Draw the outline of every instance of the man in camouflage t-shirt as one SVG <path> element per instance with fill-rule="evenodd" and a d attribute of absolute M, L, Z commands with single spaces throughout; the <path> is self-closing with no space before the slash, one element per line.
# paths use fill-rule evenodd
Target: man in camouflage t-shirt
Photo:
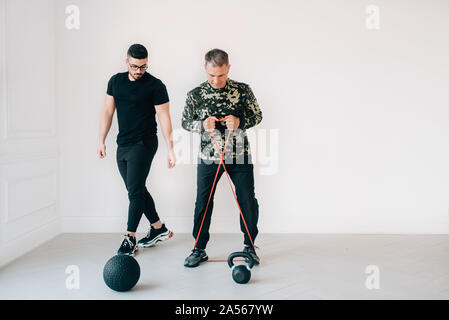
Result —
<path fill-rule="evenodd" d="M 208 259 L 205 249 L 210 236 L 209 231 L 213 206 L 214 189 L 203 223 L 203 218 L 218 166 L 220 162 L 220 154 L 223 150 L 228 134 L 230 134 L 223 160 L 230 177 L 235 187 L 237 198 L 250 234 L 249 238 L 244 222 L 240 216 L 240 223 L 241 229 L 244 234 L 244 251 L 252 256 L 256 264 L 259 264 L 259 259 L 255 252 L 253 245 L 258 232 L 257 226 L 259 211 L 258 203 L 254 191 L 254 171 L 249 143 L 245 130 L 259 124 L 262 119 L 262 114 L 255 97 L 249 85 L 232 80 L 227 77 L 230 67 L 227 53 L 217 48 L 208 52 L 205 57 L 205 67 L 208 80 L 188 93 L 182 119 L 182 127 L 189 131 L 201 134 L 201 141 L 197 171 L 197 192 L 194 215 L 193 237 L 198 240 L 192 253 L 185 259 L 184 266 L 189 267 L 195 267 Z M 225 169 L 221 165 L 217 178 L 217 183 Z M 219 152 L 215 143 L 219 144 Z"/>

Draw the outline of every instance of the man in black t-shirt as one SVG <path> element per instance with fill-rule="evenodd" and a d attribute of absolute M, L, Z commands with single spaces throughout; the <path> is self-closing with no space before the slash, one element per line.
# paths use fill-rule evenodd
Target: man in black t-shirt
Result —
<path fill-rule="evenodd" d="M 116 159 L 120 173 L 125 183 L 129 200 L 127 230 L 122 243 L 117 253 L 122 254 L 134 255 L 138 247 L 149 247 L 169 238 L 174 234 L 161 221 L 156 211 L 154 201 L 147 189 L 145 184 L 153 159 L 158 147 L 157 126 L 155 115 L 157 114 L 168 149 L 167 163 L 169 168 L 173 168 L 176 163 L 172 137 L 172 127 L 169 109 L 169 100 L 166 88 L 162 81 L 145 71 L 148 67 L 148 53 L 145 47 L 139 44 L 133 44 L 128 50 L 126 62 L 128 68 L 128 72 L 118 73 L 111 77 L 108 83 L 105 102 L 101 112 L 100 127 L 100 139 L 97 153 L 100 158 L 104 158 L 106 154 L 105 140 L 110 128 L 115 110 L 117 110 L 117 115 L 119 130 L 116 141 L 118 145 Z M 135 235 L 142 213 L 148 218 L 151 226 L 146 236 L 137 243 Z"/>

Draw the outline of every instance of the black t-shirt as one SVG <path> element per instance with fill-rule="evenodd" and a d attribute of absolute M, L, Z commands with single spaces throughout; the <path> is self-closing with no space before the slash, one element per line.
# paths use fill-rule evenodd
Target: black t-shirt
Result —
<path fill-rule="evenodd" d="M 149 140 L 157 134 L 157 126 L 155 116 L 156 112 L 154 106 L 169 102 L 168 94 L 165 85 L 158 79 L 146 72 L 140 79 L 133 81 L 129 80 L 127 71 L 112 76 L 108 83 L 107 94 L 114 97 L 117 113 L 119 131 L 116 142 L 120 146 L 124 146 L 133 144 L 142 140 Z"/>

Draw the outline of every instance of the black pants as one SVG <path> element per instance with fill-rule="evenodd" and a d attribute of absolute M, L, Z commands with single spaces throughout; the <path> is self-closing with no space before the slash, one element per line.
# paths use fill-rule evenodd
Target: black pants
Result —
<path fill-rule="evenodd" d="M 118 146 L 116 159 L 120 173 L 125 183 L 128 194 L 129 203 L 128 214 L 127 231 L 135 233 L 143 212 L 151 224 L 158 221 L 159 217 L 156 211 L 154 202 L 152 197 L 148 191 L 145 184 L 151 165 L 153 159 L 158 147 L 158 140 L 156 136 L 150 140 L 145 142 L 141 141 L 131 146 Z"/>
<path fill-rule="evenodd" d="M 255 197 L 253 164 L 245 162 L 245 164 L 227 164 L 226 168 L 235 187 L 236 195 L 241 209 L 252 239 L 253 243 L 258 233 L 257 225 L 259 213 L 259 208 L 257 200 Z M 216 163 L 209 164 L 199 163 L 197 167 L 197 194 L 195 206 L 194 219 L 193 236 L 196 240 L 199 231 L 218 166 Z M 209 231 L 213 206 L 213 199 L 216 188 L 215 186 L 208 208 L 196 247 L 200 249 L 205 249 L 210 236 Z M 251 242 L 240 214 L 236 203 L 232 203 L 232 210 L 229 211 L 235 213 L 240 217 L 240 224 L 241 230 L 244 234 L 244 244 L 251 246 Z M 216 184 L 225 171 L 223 165 L 221 165 Z M 228 219 L 235 219 L 237 215 L 230 215 Z M 226 187 L 227 190 L 222 191 L 231 192 L 230 188 Z"/>

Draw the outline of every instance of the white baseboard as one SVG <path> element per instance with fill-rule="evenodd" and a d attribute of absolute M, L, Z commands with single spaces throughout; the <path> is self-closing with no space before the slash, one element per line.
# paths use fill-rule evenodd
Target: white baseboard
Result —
<path fill-rule="evenodd" d="M 296 223 L 291 223 L 288 216 L 274 215 L 270 216 L 260 216 L 258 225 L 260 233 L 319 233 L 333 234 L 337 233 L 358 234 L 449 234 L 449 216 L 426 217 L 408 217 L 392 216 L 388 217 L 382 216 L 377 218 L 369 217 L 352 217 L 324 216 L 305 216 L 301 218 L 296 217 Z M 71 216 L 61 217 L 62 232 L 76 233 L 91 232 L 105 233 L 112 232 L 126 232 L 126 217 L 106 216 Z M 239 233 L 240 229 L 238 217 L 232 218 L 221 216 L 213 216 L 210 233 Z M 171 230 L 180 233 L 192 233 L 193 217 L 177 217 L 167 217 L 163 219 Z M 149 226 L 148 222 L 143 216 L 137 232 L 146 232 Z"/>
<path fill-rule="evenodd" d="M 108 216 L 99 217 L 101 216 L 66 217 L 61 217 L 61 229 L 63 233 L 105 233 L 126 232 L 126 217 Z M 193 218 L 175 217 L 169 217 L 165 218 L 161 218 L 163 222 L 165 222 L 170 229 L 180 233 L 190 233 L 193 223 Z M 137 232 L 147 232 L 150 225 L 148 221 L 143 216 L 138 227 Z"/>
<path fill-rule="evenodd" d="M 55 218 L 44 225 L 34 230 L 23 235 L 19 236 L 12 241 L 8 243 L 4 244 L 0 247 L 0 267 L 1 267 L 16 259 L 39 246 L 55 237 L 60 234 L 60 218 Z"/>

